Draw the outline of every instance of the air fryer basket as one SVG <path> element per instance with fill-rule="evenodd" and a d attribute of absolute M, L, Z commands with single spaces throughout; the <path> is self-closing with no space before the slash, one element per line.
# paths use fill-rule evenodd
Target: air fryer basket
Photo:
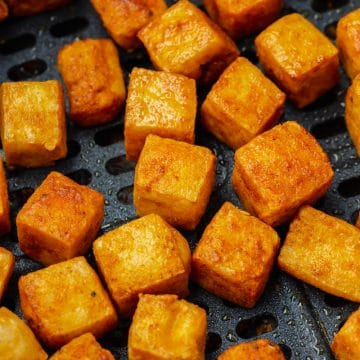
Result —
<path fill-rule="evenodd" d="M 314 360 L 319 359 L 334 359 L 329 349 L 329 344 L 334 334 L 357 305 L 329 295 L 302 283 L 275 269 L 263 296 L 255 308 L 250 311 L 222 300 L 192 284 L 189 299 L 206 309 L 208 317 L 207 359 L 215 359 L 223 351 L 236 343 L 260 337 L 271 339 L 281 345 L 288 359 Z M 101 232 L 107 231 L 136 217 L 132 201 L 132 187 L 134 175 L 134 163 L 126 161 L 123 140 L 123 114 L 112 123 L 91 129 L 81 129 L 68 122 L 68 137 L 69 153 L 66 159 L 60 161 L 52 168 L 26 170 L 22 169 L 7 171 L 13 223 L 18 211 L 29 196 L 51 170 L 58 170 L 82 184 L 88 185 L 102 192 L 106 199 L 105 216 Z M 60 79 L 56 66 L 57 52 L 62 46 L 79 38 L 95 38 L 108 36 L 99 19 L 88 0 L 77 0 L 72 5 L 50 12 L 26 18 L 10 19 L 0 25 L 0 81 Z M 360 206 L 360 164 L 344 124 L 344 98 L 349 82 L 343 72 L 340 84 L 317 102 L 302 111 L 296 109 L 290 104 L 286 105 L 284 120 L 296 119 L 316 137 L 328 154 L 335 170 L 335 179 L 326 196 L 316 205 L 319 209 L 353 223 Z M 209 147 L 218 156 L 216 186 L 207 211 L 201 223 L 194 232 L 183 232 L 193 248 L 200 237 L 204 227 L 225 200 L 241 205 L 232 188 L 230 181 L 233 164 L 233 152 L 216 140 L 197 125 L 197 143 Z M 300 12 L 334 40 L 336 20 L 360 5 L 360 0 L 285 0 L 283 13 Z M 15 225 L 11 234 L 0 241 L 1 245 L 11 250 L 16 255 L 16 268 L 4 300 L 3 305 L 21 315 L 18 295 L 17 282 L 20 275 L 39 269 L 40 265 L 32 261 L 21 252 L 17 242 Z M 117 359 L 126 359 L 127 332 L 129 323 L 121 322 L 117 329 L 101 339 L 102 344 L 110 350 Z M 134 66 L 152 67 L 144 49 L 129 54 L 119 51 L 126 79 Z M 238 43 L 243 56 L 258 64 L 253 45 L 253 38 Z M 199 103 L 203 98 L 208 89 L 199 89 Z M 94 266 L 93 256 L 90 252 L 87 257 Z M 284 235 L 287 227 L 283 227 L 278 230 Z"/>

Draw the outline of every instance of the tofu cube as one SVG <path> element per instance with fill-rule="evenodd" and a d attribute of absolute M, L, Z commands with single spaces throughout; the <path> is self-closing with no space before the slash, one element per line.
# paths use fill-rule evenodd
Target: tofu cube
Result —
<path fill-rule="evenodd" d="M 96 236 L 103 220 L 104 199 L 103 195 L 85 186 L 81 186 L 65 176 L 57 172 L 51 172 L 39 187 L 28 200 L 17 216 L 16 220 L 18 236 L 21 250 L 31 258 L 45 265 L 51 264 L 66 260 L 86 253 Z"/>
<path fill-rule="evenodd" d="M 336 31 L 336 36 L 337 46 L 339 50 L 341 60 L 349 77 L 353 79 L 360 73 L 360 7 L 356 10 L 351 12 L 339 20 Z"/>
<path fill-rule="evenodd" d="M 299 207 L 305 204 L 312 204 L 324 195 L 331 184 L 334 174 L 328 157 L 312 135 L 296 122 L 288 121 L 260 135 L 236 151 L 235 156 L 235 165 L 232 180 L 235 191 L 249 212 L 271 226 L 276 226 L 291 219 Z"/>
<path fill-rule="evenodd" d="M 35 0 L 6 0 L 10 11 L 12 15 L 17 16 L 27 16 L 35 14 L 46 11 L 53 10 L 60 7 L 64 6 L 72 2 L 72 0 L 41 0 L 43 1 Z"/>
<path fill-rule="evenodd" d="M 280 240 L 275 230 L 258 219 L 239 209 L 227 201 L 217 213 L 206 228 L 196 248 L 192 258 L 192 279 L 202 287 L 218 296 L 237 304 L 249 308 L 253 307 L 263 292 L 273 265 L 280 244 Z"/>
<path fill-rule="evenodd" d="M 153 134 L 167 138 L 171 138 L 190 143 L 194 143 L 195 120 L 197 109 L 196 85 L 195 80 L 187 78 L 182 75 L 144 69 L 138 68 L 134 68 L 130 76 L 130 81 L 126 105 L 125 120 L 125 145 L 127 158 L 131 160 L 137 160 L 144 145 L 147 135 Z"/>
<path fill-rule="evenodd" d="M 206 312 L 198 306 L 184 300 L 178 300 L 176 295 L 141 295 L 129 332 L 128 347 L 128 360 L 171 360 L 175 359 L 188 360 L 205 360 L 205 346 L 207 325 Z"/>
<path fill-rule="evenodd" d="M 170 224 L 190 231 L 196 227 L 205 211 L 214 186 L 215 176 L 216 158 L 210 150 L 204 147 L 193 145 L 170 139 L 161 138 L 155 135 L 148 135 L 135 170 L 134 189 L 134 202 L 136 210 L 139 216 L 155 213 L 161 216 Z"/>
<path fill-rule="evenodd" d="M 66 86 L 70 103 L 70 118 L 79 125 L 86 127 L 98 125 L 106 123 L 114 119 L 121 110 L 125 100 L 125 87 L 117 49 L 111 40 L 107 39 L 86 39 L 77 41 L 65 46 L 59 51 L 58 58 L 58 66 Z"/>
<path fill-rule="evenodd" d="M 279 268 L 291 275 L 328 293 L 356 302 L 360 302 L 360 255 L 359 251 L 360 241 L 360 230 L 344 221 L 326 214 L 309 206 L 303 206 L 291 224 L 291 225 L 278 259 Z"/>
<path fill-rule="evenodd" d="M 353 81 L 352 85 L 349 88 L 346 95 L 345 108 L 345 120 L 348 131 L 352 139 L 354 145 L 359 156 L 360 156 L 360 73 Z"/>
<path fill-rule="evenodd" d="M 360 352 L 360 308 L 352 314 L 345 323 L 340 330 L 335 336 L 331 345 L 332 350 L 338 360 L 358 360 Z"/>
<path fill-rule="evenodd" d="M 262 30 L 269 25 L 279 16 L 282 6 L 282 0 L 232 0 L 225 1 L 217 0 L 204 0 L 204 6 L 210 17 L 226 31 L 233 38 L 237 39 L 245 37 Z"/>
<path fill-rule="evenodd" d="M 2 159 L 0 157 L 0 235 L 3 235 L 9 232 L 11 228 L 10 217 L 10 207 L 8 194 L 8 190 L 7 181 L 5 173 Z"/>
<path fill-rule="evenodd" d="M 0 302 L 1 302 L 6 290 L 9 281 L 13 272 L 15 264 L 15 259 L 12 253 L 6 249 L 2 247 L 0 247 Z"/>
<path fill-rule="evenodd" d="M 259 134 L 273 126 L 282 114 L 286 96 L 277 86 L 264 76 L 259 69 L 245 58 L 239 57 L 225 70 L 208 94 L 201 108 L 202 122 L 205 127 L 219 139 L 235 150 L 246 143 Z"/>
<path fill-rule="evenodd" d="M 286 360 L 285 356 L 278 345 L 273 343 L 266 339 L 260 339 L 245 343 L 241 343 L 235 346 L 231 347 L 219 356 L 217 360 Z"/>
<path fill-rule="evenodd" d="M 325 35 L 320 32 L 314 25 L 299 14 L 294 13 L 283 17 L 268 27 L 256 38 L 255 43 L 258 56 L 264 68 L 279 84 L 289 96 L 289 97 L 297 107 L 302 108 L 310 104 L 337 84 L 339 80 L 339 58 L 337 49 Z"/>
<path fill-rule="evenodd" d="M 59 82 L 55 80 L 43 82 L 24 82 L 2 83 L 0 89 L 0 105 L 2 110 L 0 114 L 0 128 L 2 145 L 4 150 L 8 167 L 37 167 L 54 165 L 54 161 L 65 157 L 67 153 L 65 112 L 63 91 Z"/>
<path fill-rule="evenodd" d="M 0 358 L 4 360 L 44 360 L 49 359 L 45 351 L 44 351 L 31 330 L 18 316 L 10 311 L 6 307 L 1 307 L 0 310 Z"/>
<path fill-rule="evenodd" d="M 95 9 L 98 13 L 105 27 L 115 42 L 127 51 L 132 51 L 142 44 L 137 37 L 137 33 L 154 18 L 162 14 L 167 8 L 167 6 L 164 0 L 90 0 Z"/>
<path fill-rule="evenodd" d="M 78 359 L 95 360 L 115 360 L 111 352 L 101 347 L 101 346 L 96 340 L 94 336 L 89 332 L 74 339 L 64 346 L 52 356 L 51 356 L 49 360 L 74 360 Z"/>
<path fill-rule="evenodd" d="M 105 234 L 94 242 L 93 248 L 96 261 L 121 316 L 129 319 L 134 313 L 138 300 L 139 294 L 143 293 L 164 294 L 175 294 L 182 296 L 188 296 L 188 282 L 190 270 L 191 253 L 186 239 L 176 230 L 169 225 L 158 215 L 152 214 L 133 221 Z"/>
<path fill-rule="evenodd" d="M 0 0 L 0 21 L 1 21 L 5 20 L 8 16 L 8 7 L 6 3 L 2 0 Z"/>
<path fill-rule="evenodd" d="M 80 335 L 90 332 L 97 338 L 102 336 L 117 325 L 117 314 L 108 295 L 104 289 L 99 278 L 84 257 L 78 257 L 28 274 L 20 277 L 19 284 L 20 303 L 23 315 L 39 339 L 50 348 L 59 348 Z"/>
<path fill-rule="evenodd" d="M 172 5 L 166 12 L 159 17 L 153 20 L 138 33 L 138 36 L 145 46 L 152 62 L 155 67 L 160 70 L 182 74 L 188 77 L 198 80 L 203 83 L 208 83 L 214 81 L 221 73 L 239 54 L 239 52 L 234 42 L 215 24 L 200 10 L 193 4 L 187 0 L 179 0 L 176 4 Z"/>

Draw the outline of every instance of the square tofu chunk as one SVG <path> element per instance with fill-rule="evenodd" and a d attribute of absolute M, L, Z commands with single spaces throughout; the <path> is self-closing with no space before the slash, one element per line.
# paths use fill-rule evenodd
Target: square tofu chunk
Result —
<path fill-rule="evenodd" d="M 31 258 L 45 265 L 56 263 L 76 256 L 85 254 L 95 238 L 102 222 L 104 202 L 103 195 L 85 186 L 81 186 L 65 176 L 57 172 L 52 172 L 28 200 L 18 214 L 16 221 L 19 241 L 21 250 Z"/>
<path fill-rule="evenodd" d="M 10 218 L 10 207 L 8 193 L 7 181 L 5 173 L 2 159 L 0 157 L 0 236 L 9 232 L 11 227 Z"/>
<path fill-rule="evenodd" d="M 102 348 L 100 344 L 96 340 L 94 336 L 89 332 L 74 339 L 64 346 L 52 356 L 49 360 L 108 360 L 116 360 L 108 350 Z"/>
<path fill-rule="evenodd" d="M 2 21 L 6 19 L 8 15 L 8 8 L 6 3 L 2 0 L 0 0 L 0 21 Z"/>
<path fill-rule="evenodd" d="M 6 249 L 2 247 L 0 247 L 0 303 L 4 295 L 9 281 L 14 269 L 15 261 L 14 257 L 12 253 Z"/>
<path fill-rule="evenodd" d="M 1 139 L 6 158 L 7 165 L 10 167 L 20 166 L 25 167 L 37 167 L 53 165 L 55 160 L 65 157 L 67 153 L 65 113 L 63 92 L 60 83 L 55 80 L 43 82 L 25 82 L 3 83 L 0 88 L 0 103 Z"/>
<path fill-rule="evenodd" d="M 360 73 L 360 8 L 343 17 L 338 23 L 336 33 L 337 41 L 337 45 L 340 53 L 340 57 L 342 61 L 346 71 L 348 75 L 352 79 Z"/>
<path fill-rule="evenodd" d="M 154 135 L 148 135 L 135 170 L 134 191 L 134 202 L 138 215 L 142 216 L 153 213 L 159 214 L 170 224 L 190 231 L 196 227 L 205 211 L 215 182 L 215 176 L 216 158 L 210 150 L 204 147 L 193 145 L 170 139 L 164 139 Z"/>
<path fill-rule="evenodd" d="M 346 125 L 349 133 L 351 137 L 358 154 L 360 157 L 360 73 L 353 81 L 352 85 L 348 89 L 346 97 L 345 118 Z"/>
<path fill-rule="evenodd" d="M 291 225 L 278 259 L 278 263 L 281 269 L 293 276 L 318 288 L 333 295 L 360 303 L 360 229 L 339 219 L 326 214 L 309 206 L 303 206 L 291 224 Z"/>
<path fill-rule="evenodd" d="M 36 335 L 50 348 L 59 348 L 73 339 L 85 333 L 90 332 L 96 337 L 100 337 L 114 328 L 117 322 L 116 312 L 96 273 L 87 262 L 84 257 L 78 257 L 28 274 L 19 278 L 19 289 L 21 308 L 25 318 Z"/>
<path fill-rule="evenodd" d="M 242 38 L 250 35 L 263 29 L 269 25 L 279 16 L 282 6 L 282 0 L 229 0 L 225 1 L 219 0 L 204 0 L 204 5 L 210 17 L 224 29 L 232 37 L 236 39 Z"/>
<path fill-rule="evenodd" d="M 205 359 L 205 347 L 207 323 L 206 314 L 205 310 L 195 305 L 184 300 L 178 300 L 176 295 L 141 295 L 129 332 L 128 349 L 129 360 L 172 360 L 176 359 L 187 360 L 201 360 Z"/>
<path fill-rule="evenodd" d="M 144 44 L 155 67 L 158 69 L 181 74 L 200 81 L 204 83 L 208 83 L 216 79 L 226 67 L 229 64 L 240 54 L 234 42 L 198 8 L 187 0 L 179 0 L 176 4 L 172 6 L 161 16 L 155 19 L 140 31 L 138 35 L 140 39 Z"/>
<path fill-rule="evenodd" d="M 0 358 L 3 360 L 45 360 L 49 357 L 47 355 L 38 342 L 30 328 L 16 315 L 4 307 L 0 307 Z"/>
<path fill-rule="evenodd" d="M 266 284 L 280 244 L 280 240 L 275 230 L 258 219 L 239 209 L 227 201 L 221 208 L 206 228 L 192 258 L 192 279 L 202 287 L 218 296 L 245 307 L 253 307 L 262 293 Z"/>
<path fill-rule="evenodd" d="M 73 0 L 40 0 L 42 1 L 36 0 L 6 0 L 10 11 L 12 15 L 17 16 L 27 16 L 46 11 L 52 10 L 68 4 Z"/>
<path fill-rule="evenodd" d="M 335 336 L 333 341 L 331 345 L 331 348 L 335 355 L 338 360 L 358 360 L 360 352 L 360 308 L 352 314 L 351 315 L 340 330 Z"/>
<path fill-rule="evenodd" d="M 195 80 L 186 77 L 182 75 L 144 69 L 134 68 L 130 76 L 130 81 L 126 105 L 125 120 L 125 143 L 127 158 L 131 160 L 137 160 L 143 147 L 148 134 L 155 134 L 162 137 L 171 138 L 190 143 L 194 143 L 195 120 L 197 107 L 196 85 Z"/>
<path fill-rule="evenodd" d="M 162 14 L 167 8 L 167 6 L 164 0 L 91 0 L 91 2 L 101 18 L 104 25 L 116 43 L 126 50 L 131 51 L 138 47 L 141 43 L 137 37 L 137 33 L 154 18 Z"/>
<path fill-rule="evenodd" d="M 285 94 L 281 91 L 268 79 L 263 75 L 259 69 L 246 59 L 241 57 L 236 60 L 226 69 L 212 88 L 201 108 L 202 121 L 205 127 L 219 139 L 235 150 L 249 141 L 260 133 L 271 127 L 279 118 L 282 114 L 285 100 Z"/>
<path fill-rule="evenodd" d="M 75 122 L 81 126 L 90 126 L 99 125 L 111 121 L 120 111 L 123 105 L 125 98 L 125 87 L 117 49 L 111 40 L 107 39 L 87 39 L 74 42 L 61 49 L 58 55 L 58 66 L 66 86 L 70 103 L 70 118 Z"/>
<path fill-rule="evenodd" d="M 301 108 L 306 106 L 314 101 L 337 84 L 339 80 L 339 63 L 338 50 L 325 35 L 320 32 L 316 27 L 302 16 L 298 14 L 292 14 L 283 17 L 264 30 L 255 40 L 256 50 L 262 64 L 267 72 L 277 81 L 297 107 Z"/>
<path fill-rule="evenodd" d="M 186 239 L 176 230 L 169 225 L 159 215 L 151 214 L 124 225 L 104 235 L 96 240 L 93 247 L 96 261 L 114 301 L 117 305 L 119 313 L 125 318 L 131 317 L 136 307 L 140 293 L 169 294 L 175 294 L 182 296 L 188 296 L 188 280 L 190 272 L 190 263 L 191 253 Z"/>
<path fill-rule="evenodd" d="M 295 122 L 289 121 L 274 128 L 260 135 L 235 152 L 235 165 L 232 180 L 235 191 L 243 202 L 247 210 L 271 226 L 276 226 L 290 219 L 301 205 L 314 203 L 325 194 L 332 181 L 334 174 L 331 165 L 327 156 L 313 136 L 301 126 Z"/>

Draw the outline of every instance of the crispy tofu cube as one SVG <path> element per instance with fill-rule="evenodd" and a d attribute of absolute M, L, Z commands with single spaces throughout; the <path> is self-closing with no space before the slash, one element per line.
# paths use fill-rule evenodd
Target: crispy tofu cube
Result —
<path fill-rule="evenodd" d="M 192 258 L 192 279 L 202 287 L 218 296 L 245 307 L 250 308 L 254 306 L 264 290 L 280 244 L 280 240 L 275 230 L 258 219 L 239 209 L 227 201 L 217 213 L 206 228 L 196 248 Z"/>
<path fill-rule="evenodd" d="M 0 0 L 0 21 L 2 21 L 6 19 L 8 15 L 8 8 L 6 3 L 2 0 Z"/>
<path fill-rule="evenodd" d="M 104 198 L 102 194 L 85 186 L 80 185 L 58 172 L 51 172 L 44 181 L 28 200 L 17 216 L 16 221 L 19 241 L 21 250 L 31 258 L 45 265 L 51 264 L 66 260 L 86 253 L 95 238 L 103 220 Z"/>
<path fill-rule="evenodd" d="M 279 16 L 282 6 L 282 0 L 230 0 L 226 1 L 216 0 L 204 0 L 204 5 L 206 10 L 212 19 L 224 29 L 233 38 L 237 39 L 245 37 L 262 30 L 269 25 Z"/>
<path fill-rule="evenodd" d="M 283 112 L 283 108 L 285 101 L 285 94 L 274 84 L 262 74 L 260 70 L 245 58 L 240 57 L 236 60 L 225 70 L 206 97 L 201 109 L 202 121 L 203 125 L 219 139 L 235 150 L 246 143 L 259 134 L 271 127 L 279 119 Z"/>
<path fill-rule="evenodd" d="M 349 133 L 351 137 L 358 154 L 360 157 L 360 73 L 353 81 L 352 85 L 349 88 L 346 95 L 345 118 L 346 125 Z"/>
<path fill-rule="evenodd" d="M 196 227 L 205 211 L 215 182 L 215 176 L 216 158 L 210 150 L 204 147 L 193 145 L 170 139 L 164 139 L 154 135 L 148 135 L 135 170 L 134 189 L 134 202 L 137 213 L 141 216 L 153 213 L 159 214 L 170 224 L 190 231 Z"/>
<path fill-rule="evenodd" d="M 360 8 L 356 10 L 351 12 L 339 20 L 336 31 L 337 45 L 340 53 L 340 57 L 347 73 L 350 78 L 355 78 L 360 72 Z"/>
<path fill-rule="evenodd" d="M 8 283 L 13 272 L 15 263 L 15 259 L 12 253 L 6 249 L 2 247 L 0 247 L 0 303 L 5 293 Z M 1 344 L 0 347 L 1 349 Z"/>
<path fill-rule="evenodd" d="M 89 360 L 115 360 L 111 352 L 101 347 L 101 346 L 96 340 L 94 336 L 89 332 L 74 339 L 64 346 L 52 356 L 51 356 L 49 360 L 74 360 L 78 359 L 80 360 L 84 359 Z"/>
<path fill-rule="evenodd" d="M 140 293 L 167 294 L 175 294 L 182 296 L 188 296 L 188 281 L 190 270 L 191 253 L 186 239 L 176 230 L 169 225 L 159 215 L 151 214 L 131 222 L 109 232 L 96 240 L 93 247 L 96 261 L 121 316 L 127 319 L 133 315 L 138 301 L 138 297 Z"/>
<path fill-rule="evenodd" d="M 276 226 L 291 219 L 299 207 L 305 204 L 312 204 L 324 195 L 331 184 L 334 174 L 331 165 L 327 156 L 313 136 L 297 123 L 292 121 L 288 121 L 260 135 L 236 151 L 235 156 L 235 165 L 232 178 L 234 189 L 248 211 L 269 225 Z"/>
<path fill-rule="evenodd" d="M 309 206 L 303 206 L 291 224 L 278 260 L 279 267 L 284 271 L 297 278 L 333 295 L 360 303 L 360 229 L 339 219 L 326 214 Z"/>
<path fill-rule="evenodd" d="M 101 18 L 104 25 L 116 43 L 126 50 L 131 51 L 137 48 L 141 43 L 137 37 L 137 33 L 154 18 L 162 14 L 167 8 L 167 6 L 164 0 L 91 0 L 91 2 Z"/>
<path fill-rule="evenodd" d="M 0 358 L 3 360 L 46 360 L 48 357 L 31 330 L 18 316 L 4 307 L 0 307 Z"/>
<path fill-rule="evenodd" d="M 3 165 L 3 161 L 0 157 L 0 236 L 9 232 L 11 228 L 10 217 L 10 207 L 8 193 L 7 181 Z"/>
<path fill-rule="evenodd" d="M 219 356 L 217 360 L 286 360 L 285 356 L 278 345 L 273 343 L 266 339 L 260 339 L 245 343 L 241 343 L 235 346 L 231 347 Z"/>
<path fill-rule="evenodd" d="M 335 336 L 333 341 L 331 345 L 331 348 L 335 355 L 338 360 L 358 360 L 360 352 L 360 308 L 352 314 L 345 323 L 340 330 Z"/>
<path fill-rule="evenodd" d="M 52 10 L 68 4 L 73 0 L 41 0 L 43 1 L 35 0 L 6 0 L 9 7 L 11 13 L 15 16 L 27 16 L 46 11 Z"/>
<path fill-rule="evenodd" d="M 147 135 L 154 134 L 167 138 L 171 138 L 190 143 L 194 143 L 195 122 L 197 107 L 196 85 L 195 81 L 182 75 L 144 69 L 134 68 L 130 76 L 130 81 L 126 105 L 125 120 L 125 145 L 127 158 L 131 160 L 137 160 L 144 145 Z"/>
<path fill-rule="evenodd" d="M 78 257 L 28 274 L 20 277 L 19 284 L 19 289 L 21 309 L 26 319 L 36 335 L 50 348 L 59 348 L 73 339 L 85 333 L 90 332 L 97 338 L 102 336 L 117 325 L 117 315 L 108 295 L 104 289 L 99 278 L 84 257 Z"/>
<path fill-rule="evenodd" d="M 279 84 L 286 92 L 297 107 L 302 108 L 310 104 L 337 84 L 339 80 L 339 58 L 337 49 L 326 36 L 319 31 L 313 24 L 300 15 L 295 13 L 283 17 L 268 27 L 256 38 L 255 42 L 257 53 L 261 62 L 265 69 Z"/>
<path fill-rule="evenodd" d="M 61 49 L 58 55 L 58 66 L 65 83 L 69 97 L 70 105 L 70 118 L 80 126 L 91 126 L 103 124 L 113 120 L 120 111 L 125 101 L 125 87 L 117 49 L 111 40 L 107 39 L 86 39 L 77 41 L 66 46 Z"/>
<path fill-rule="evenodd" d="M 198 8 L 187 0 L 179 0 L 176 4 L 172 6 L 161 16 L 153 20 L 139 32 L 138 36 L 145 46 L 155 68 L 166 71 L 182 74 L 191 78 L 198 80 L 203 83 L 208 83 L 216 79 L 221 73 L 239 54 L 239 52 L 234 42 Z"/>
<path fill-rule="evenodd" d="M 175 359 L 188 360 L 205 360 L 205 347 L 207 323 L 206 314 L 205 310 L 195 305 L 184 300 L 178 300 L 176 295 L 141 295 L 129 332 L 128 347 L 128 360 L 171 360 Z"/>
<path fill-rule="evenodd" d="M 37 167 L 53 165 L 55 161 L 66 156 L 67 152 L 66 137 L 66 128 L 64 102 L 64 96 L 60 83 L 55 80 L 43 82 L 24 82 L 2 83 L 0 89 L 0 104 L 1 110 L 0 115 L 1 129 L 0 127 L 2 145 L 5 153 L 7 165 L 10 167 L 20 166 L 25 167 Z"/>

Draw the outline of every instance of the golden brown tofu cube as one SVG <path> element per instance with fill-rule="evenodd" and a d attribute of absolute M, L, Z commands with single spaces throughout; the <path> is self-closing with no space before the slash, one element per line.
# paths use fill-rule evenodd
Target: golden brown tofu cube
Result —
<path fill-rule="evenodd" d="M 202 122 L 207 129 L 211 132 L 219 139 L 235 150 L 249 141 L 260 133 L 271 127 L 279 119 L 282 114 L 285 100 L 285 94 L 281 91 L 268 79 L 262 74 L 260 70 L 245 58 L 240 57 L 236 60 L 224 71 L 207 96 L 201 108 Z"/>
<path fill-rule="evenodd" d="M 6 19 L 8 15 L 8 8 L 6 3 L 2 0 L 0 0 L 0 21 L 2 21 Z"/>
<path fill-rule="evenodd" d="M 188 281 L 190 270 L 191 253 L 186 239 L 176 230 L 169 225 L 159 215 L 151 214 L 131 222 L 109 232 L 96 240 L 93 247 L 96 261 L 121 316 L 127 319 L 133 315 L 138 301 L 138 297 L 140 293 L 167 294 L 175 294 L 182 296 L 188 296 Z"/>
<path fill-rule="evenodd" d="M 111 40 L 107 39 L 87 39 L 77 41 L 66 46 L 61 49 L 58 55 L 58 66 L 66 86 L 70 103 L 70 118 L 80 126 L 93 126 L 103 124 L 113 120 L 120 111 L 125 101 L 125 87 L 117 49 Z"/>
<path fill-rule="evenodd" d="M 204 147 L 193 145 L 170 139 L 164 139 L 154 135 L 148 135 L 135 170 L 134 191 L 134 202 L 137 213 L 141 216 L 153 213 L 160 215 L 170 224 L 190 231 L 196 227 L 205 211 L 215 182 L 215 176 L 216 158 L 210 150 Z"/>
<path fill-rule="evenodd" d="M 352 314 L 345 323 L 340 330 L 335 336 L 333 341 L 331 345 L 332 350 L 336 356 L 337 360 L 358 360 L 360 352 L 360 308 Z"/>
<path fill-rule="evenodd" d="M 360 72 L 360 8 L 359 8 L 340 19 L 337 26 L 336 35 L 337 45 L 340 53 L 340 57 L 347 73 L 350 78 L 355 78 Z"/>
<path fill-rule="evenodd" d="M 10 207 L 8 193 L 7 181 L 3 165 L 3 161 L 0 157 L 0 236 L 9 232 L 11 228 L 10 217 Z"/>
<path fill-rule="evenodd" d="M 232 302 L 248 308 L 253 307 L 264 290 L 280 244 L 280 240 L 275 230 L 258 219 L 239 209 L 227 201 L 217 213 L 206 228 L 196 248 L 192 258 L 192 277 L 194 281 L 207 290 Z"/>
<path fill-rule="evenodd" d="M 92 3 L 95 9 L 99 14 L 105 27 L 116 43 L 126 50 L 131 51 L 137 48 L 141 43 L 137 37 L 137 33 L 154 18 L 162 14 L 167 8 L 167 6 L 164 0 L 91 0 Z"/>
<path fill-rule="evenodd" d="M 101 347 L 101 346 L 96 340 L 94 336 L 89 332 L 74 339 L 64 346 L 52 356 L 51 356 L 49 360 L 115 360 L 112 354 L 107 350 Z"/>
<path fill-rule="evenodd" d="M 194 143 L 194 139 L 195 121 L 197 108 L 196 85 L 195 81 L 182 75 L 144 69 L 138 68 L 134 68 L 130 76 L 130 81 L 126 105 L 125 120 L 125 145 L 127 158 L 131 160 L 137 160 L 144 145 L 147 135 L 154 134 L 167 138 L 171 138 L 190 143 Z"/>
<path fill-rule="evenodd" d="M 345 118 L 346 125 L 349 133 L 351 137 L 358 154 L 360 157 L 360 73 L 354 80 L 352 84 L 349 88 L 346 95 Z"/>
<path fill-rule="evenodd" d="M 12 253 L 6 249 L 2 247 L 0 247 L 0 303 L 5 293 L 8 283 L 13 272 L 15 263 L 15 259 Z"/>
<path fill-rule="evenodd" d="M 103 195 L 88 187 L 80 185 L 58 172 L 51 172 L 26 203 L 17 216 L 16 220 L 19 243 L 23 252 L 33 259 L 45 265 L 51 264 L 66 260 L 86 253 L 95 238 L 103 220 L 104 199 Z"/>
<path fill-rule="evenodd" d="M 138 36 L 145 46 L 153 64 L 157 69 L 182 74 L 194 79 L 199 80 L 203 83 L 208 83 L 216 79 L 226 67 L 229 64 L 240 54 L 234 42 L 198 8 L 187 0 L 179 0 L 176 4 L 172 6 L 162 15 L 152 21 L 139 32 Z"/>
<path fill-rule="evenodd" d="M 2 109 L 0 114 L 1 128 L 0 127 L 2 144 L 5 153 L 7 165 L 10 167 L 20 166 L 25 167 L 37 167 L 53 165 L 55 161 L 66 156 L 67 152 L 66 137 L 66 125 L 65 120 L 64 97 L 60 83 L 55 80 L 43 82 L 25 82 L 3 83 L 0 88 L 0 105 Z"/>
<path fill-rule="evenodd" d="M 269 225 L 276 226 L 291 219 L 299 207 L 305 204 L 312 204 L 324 195 L 331 184 L 334 174 L 328 157 L 312 135 L 296 122 L 288 121 L 258 136 L 235 152 L 235 165 L 232 178 L 234 189 L 248 211 Z"/>
<path fill-rule="evenodd" d="M 278 259 L 278 263 L 281 269 L 297 278 L 331 294 L 356 302 L 360 302 L 360 254 L 358 250 L 360 245 L 360 229 L 339 219 L 326 214 L 309 206 L 303 206 L 291 224 L 291 225 Z"/>
<path fill-rule="evenodd" d="M 184 300 L 178 300 L 176 295 L 141 295 L 129 332 L 128 347 L 128 360 L 172 360 L 176 359 L 187 360 L 205 360 L 205 347 L 207 323 L 206 314 L 205 310 L 195 305 Z"/>
<path fill-rule="evenodd" d="M 107 332 L 113 329 L 117 323 L 117 315 L 109 297 L 103 287 L 99 278 L 84 257 L 78 257 L 28 274 L 20 277 L 19 284 L 19 289 L 21 308 L 23 314 L 36 335 L 50 348 L 59 348 L 73 339 L 85 333 L 90 332 L 97 338 L 102 336 Z"/>
<path fill-rule="evenodd" d="M 4 307 L 0 307 L 0 358 L 3 360 L 45 360 L 49 357 L 47 355 L 38 342 L 30 328 L 15 314 Z"/>
<path fill-rule="evenodd" d="M 9 7 L 11 13 L 15 16 L 27 16 L 46 11 L 52 10 L 68 4 L 73 0 L 40 0 L 42 1 L 36 0 L 6 0 Z"/>
<path fill-rule="evenodd" d="M 231 347 L 219 356 L 217 360 L 286 360 L 284 355 L 279 346 L 273 343 L 266 339 L 257 340 L 245 343 L 241 343 L 235 346 Z"/>
<path fill-rule="evenodd" d="M 339 58 L 337 49 L 326 36 L 319 31 L 314 25 L 299 14 L 292 14 L 283 17 L 268 27 L 256 38 L 255 42 L 257 53 L 262 64 L 267 72 L 276 80 L 289 96 L 296 106 L 300 108 L 307 106 L 336 85 L 339 80 Z"/>
<path fill-rule="evenodd" d="M 206 10 L 212 19 L 224 29 L 232 37 L 238 39 L 248 36 L 263 29 L 270 24 L 279 16 L 282 6 L 282 0 L 230 0 L 226 1 L 216 0 L 204 0 L 204 5 Z"/>

